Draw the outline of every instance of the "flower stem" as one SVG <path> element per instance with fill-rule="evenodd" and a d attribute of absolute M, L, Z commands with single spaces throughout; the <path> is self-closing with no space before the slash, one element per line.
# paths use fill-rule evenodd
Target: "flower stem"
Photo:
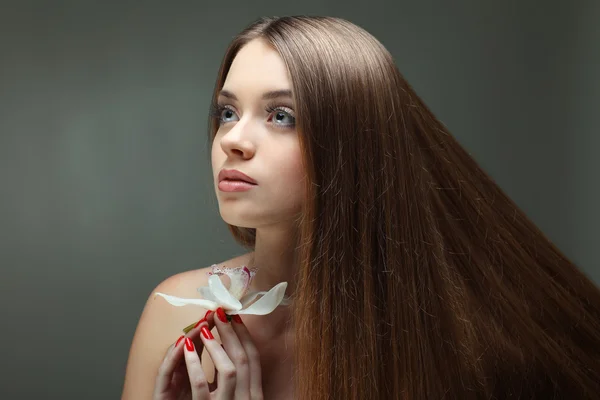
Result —
<path fill-rule="evenodd" d="M 191 330 L 193 329 L 197 322 L 195 322 L 189 325 L 184 328 L 183 327 L 183 332 L 186 334 Z"/>

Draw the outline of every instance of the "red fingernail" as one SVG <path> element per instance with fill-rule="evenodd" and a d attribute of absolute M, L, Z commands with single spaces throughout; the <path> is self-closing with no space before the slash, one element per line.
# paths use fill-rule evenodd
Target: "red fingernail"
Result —
<path fill-rule="evenodd" d="M 226 315 L 221 307 L 219 307 L 216 312 L 218 317 L 222 322 L 227 323 L 227 319 Z"/>
<path fill-rule="evenodd" d="M 239 324 L 243 324 L 243 322 L 240 316 L 236 314 L 232 316 L 233 321 L 234 321 Z"/>
<path fill-rule="evenodd" d="M 175 347 L 177 347 L 180 342 L 185 336 L 183 335 L 181 336 L 180 336 L 176 342 Z"/>
<path fill-rule="evenodd" d="M 208 318 L 213 312 L 212 310 L 208 310 L 205 315 L 204 318 L 206 321 Z"/>
<path fill-rule="evenodd" d="M 195 324 L 194 328 L 198 327 L 202 322 L 206 322 L 206 319 L 204 318 L 200 320 Z"/>
<path fill-rule="evenodd" d="M 194 345 L 192 341 L 191 341 L 189 337 L 186 337 L 185 340 L 186 349 L 189 351 L 193 351 L 194 349 Z"/>
<path fill-rule="evenodd" d="M 211 340 L 215 338 L 214 337 L 210 331 L 206 326 L 204 326 L 201 328 L 201 332 L 205 339 Z"/>

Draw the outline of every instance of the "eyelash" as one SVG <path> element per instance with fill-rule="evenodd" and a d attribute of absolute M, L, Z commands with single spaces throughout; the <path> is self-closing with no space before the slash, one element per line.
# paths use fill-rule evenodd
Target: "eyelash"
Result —
<path fill-rule="evenodd" d="M 270 104 L 265 107 L 265 111 L 270 114 L 276 111 L 282 112 L 290 116 L 294 121 L 294 123 L 288 124 L 282 124 L 278 127 L 285 128 L 290 128 L 290 129 L 295 127 L 295 118 L 293 110 L 291 108 L 284 106 L 278 106 Z M 210 117 L 219 120 L 219 124 L 224 124 L 221 120 L 222 115 L 223 111 L 228 110 L 235 112 L 233 107 L 226 105 L 222 105 L 218 103 L 212 103 L 210 109 Z"/>

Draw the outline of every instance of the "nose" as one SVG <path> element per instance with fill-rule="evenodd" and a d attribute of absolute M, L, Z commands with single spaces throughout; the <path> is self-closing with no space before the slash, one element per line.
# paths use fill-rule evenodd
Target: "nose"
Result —
<path fill-rule="evenodd" d="M 250 129 L 249 124 L 241 121 L 238 121 L 233 128 L 232 128 L 221 137 L 220 144 L 223 151 L 230 157 L 235 156 L 241 157 L 247 159 L 252 157 L 255 151 L 255 146 L 250 137 Z"/>

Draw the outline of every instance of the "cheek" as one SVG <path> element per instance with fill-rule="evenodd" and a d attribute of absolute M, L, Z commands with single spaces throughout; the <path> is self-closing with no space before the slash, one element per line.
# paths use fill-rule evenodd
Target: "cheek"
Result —
<path fill-rule="evenodd" d="M 286 180 L 289 185 L 293 185 L 297 187 L 299 192 L 303 187 L 305 175 L 304 167 L 302 161 L 302 156 L 299 150 L 292 152 L 288 152 L 288 157 L 282 161 L 281 166 L 283 166 L 280 170 L 283 178 Z"/>

